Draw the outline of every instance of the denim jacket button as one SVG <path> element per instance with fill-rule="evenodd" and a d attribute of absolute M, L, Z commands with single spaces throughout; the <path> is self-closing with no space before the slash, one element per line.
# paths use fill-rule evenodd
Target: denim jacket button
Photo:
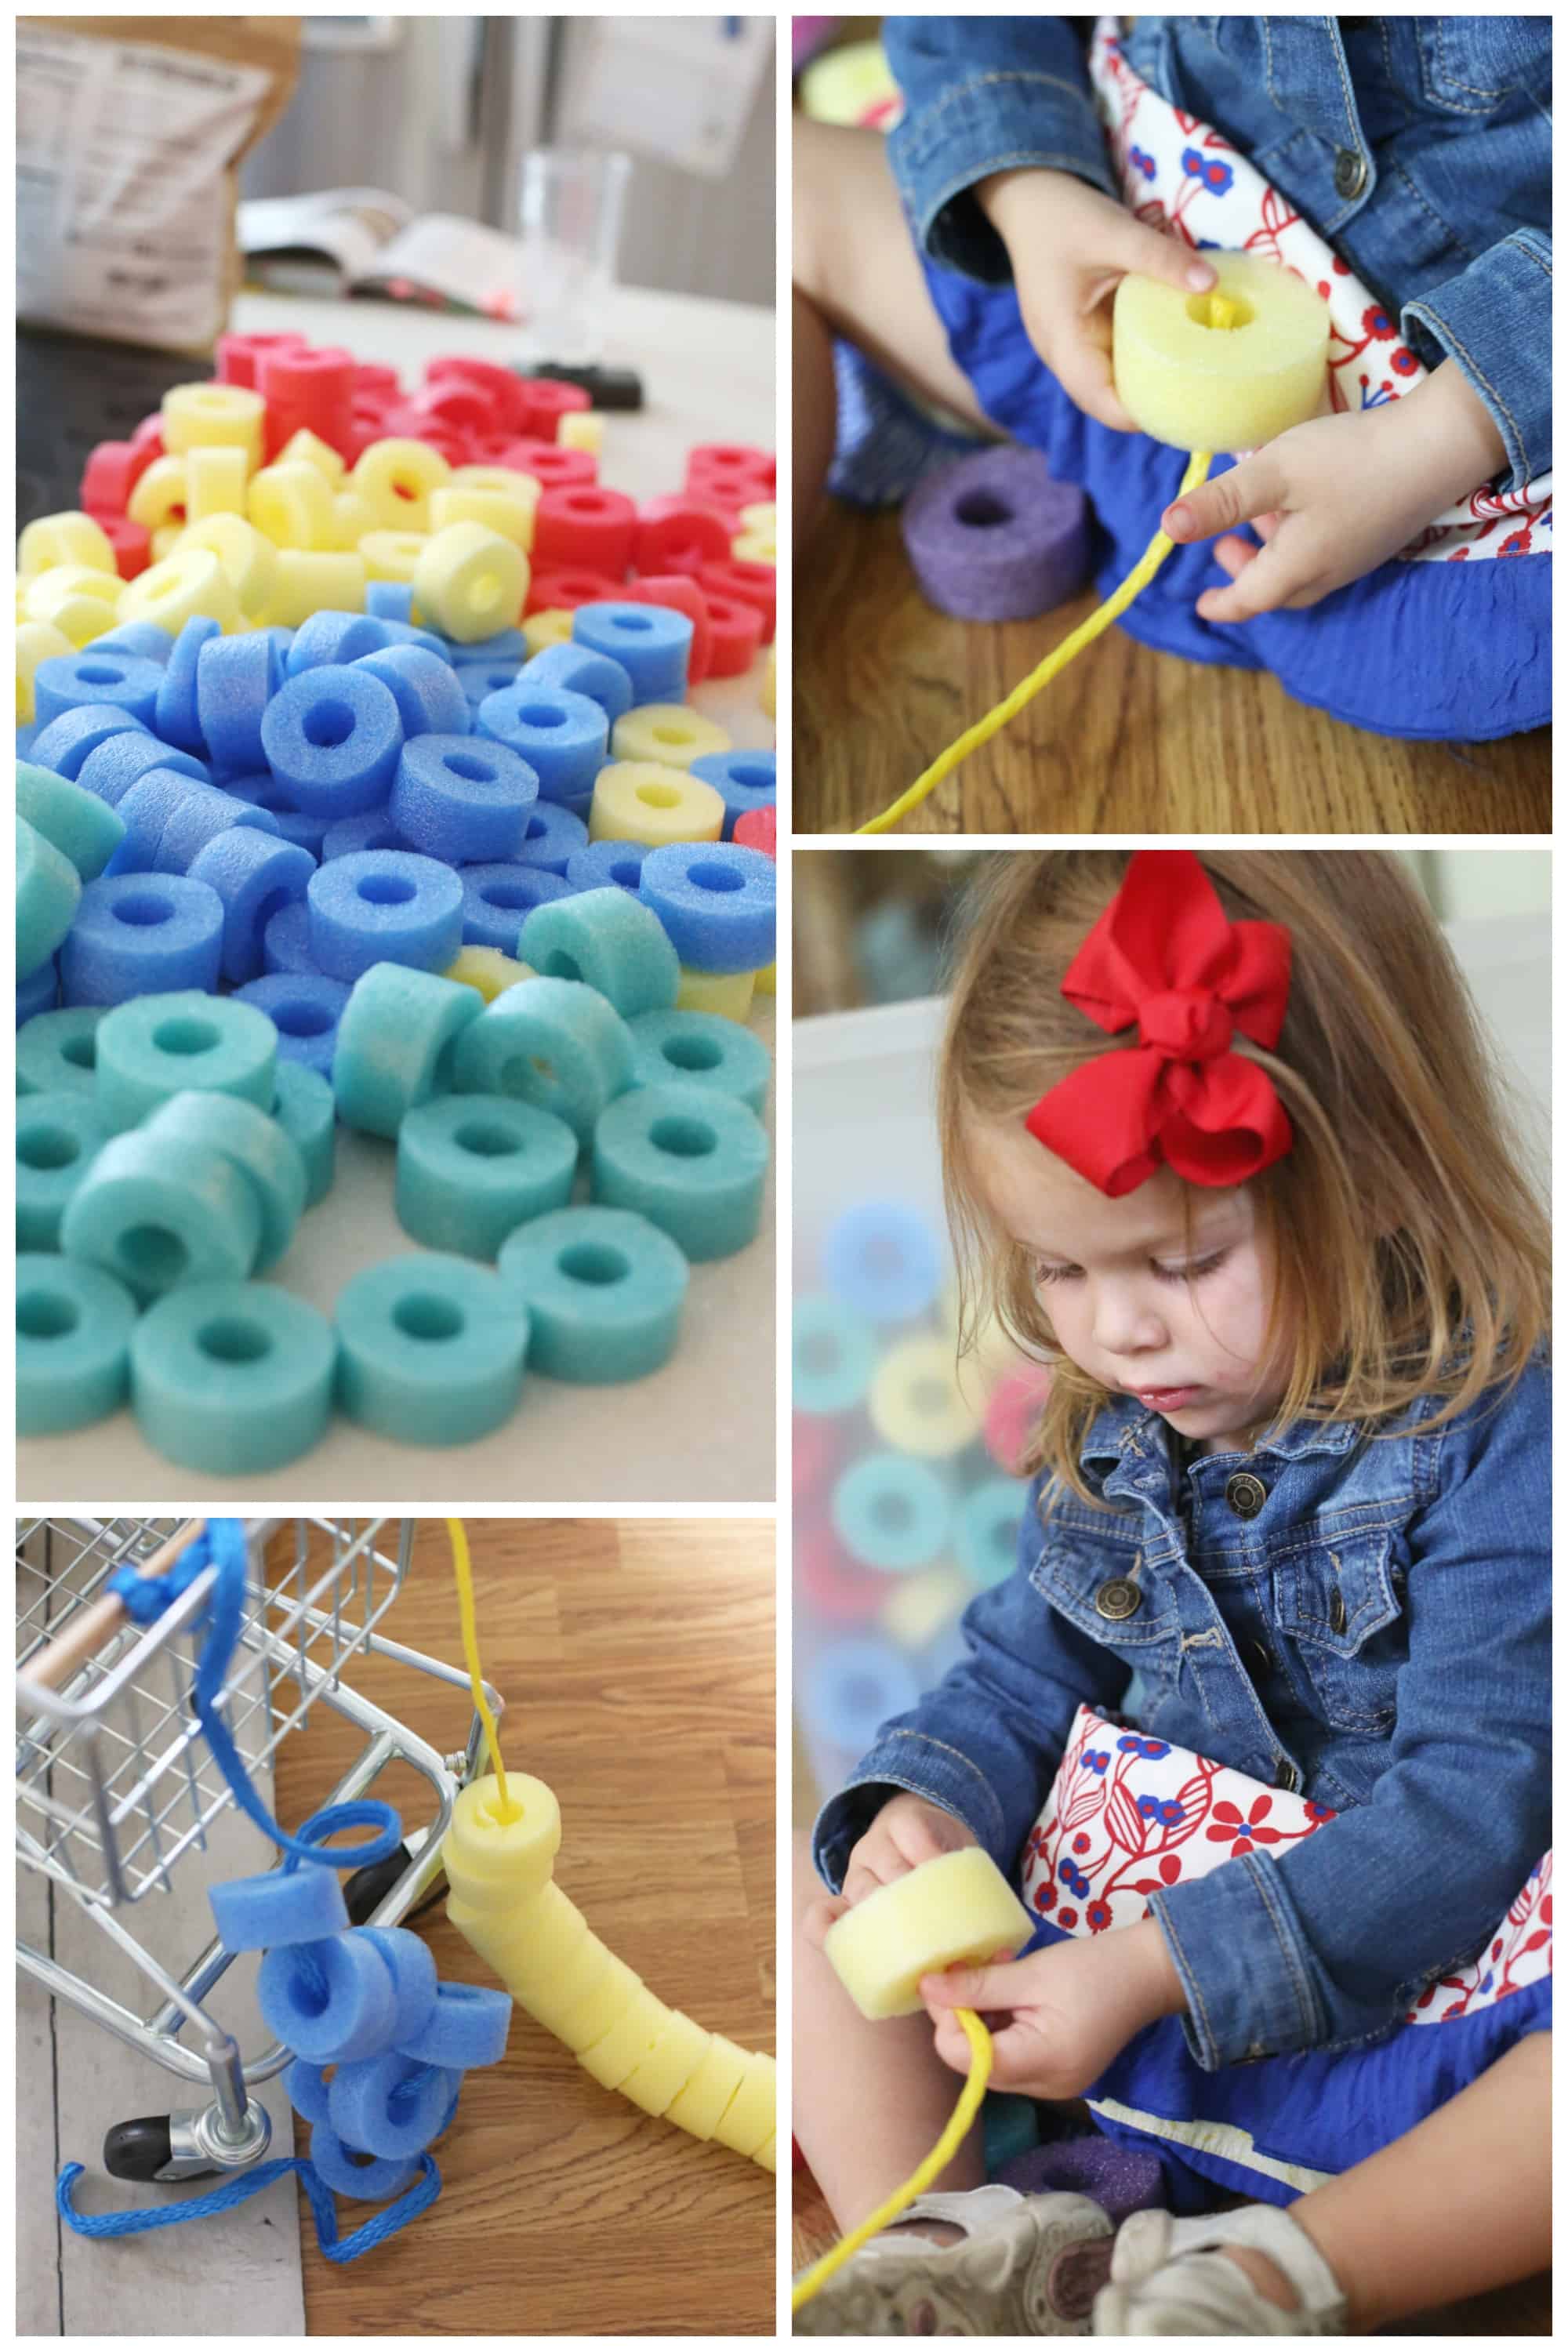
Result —
<path fill-rule="evenodd" d="M 1350 201 L 1359 197 L 1364 189 L 1368 175 L 1366 162 L 1359 151 L 1352 148 L 1342 148 L 1337 152 L 1334 168 L 1334 184 L 1336 192 L 1342 200 Z"/>
<path fill-rule="evenodd" d="M 1094 1604 L 1098 1613 L 1110 1622 L 1121 1622 L 1131 1617 L 1141 1606 L 1142 1596 L 1140 1586 L 1130 1578 L 1113 1577 L 1102 1583 L 1096 1592 Z"/>
<path fill-rule="evenodd" d="M 1300 1776 L 1296 1767 L 1288 1760 L 1281 1760 L 1276 1770 L 1274 1780 L 1275 1787 L 1288 1792 L 1296 1792 L 1300 1785 Z"/>
<path fill-rule="evenodd" d="M 1262 1509 L 1267 1499 L 1267 1490 L 1262 1482 L 1252 1473 L 1237 1472 L 1227 1480 L 1225 1492 L 1226 1503 L 1236 1515 L 1246 1519 L 1255 1518 Z"/>

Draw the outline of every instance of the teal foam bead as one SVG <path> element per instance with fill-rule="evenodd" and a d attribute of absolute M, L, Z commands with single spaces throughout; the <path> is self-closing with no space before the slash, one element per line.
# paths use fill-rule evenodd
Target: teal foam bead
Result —
<path fill-rule="evenodd" d="M 16 960 L 17 978 L 26 978 L 51 959 L 69 933 L 81 896 L 81 877 L 68 858 L 19 814 L 16 816 Z"/>
<path fill-rule="evenodd" d="M 596 990 L 627 1020 L 647 1012 L 674 1008 L 679 983 L 679 960 L 657 915 L 623 888 L 613 887 L 572 895 L 535 908 L 523 923 L 515 952 L 542 977 L 583 982 Z"/>
<path fill-rule="evenodd" d="M 270 1019 L 253 1005 L 193 989 L 131 999 L 112 1008 L 97 1032 L 97 1102 L 107 1122 L 118 1131 L 134 1127 L 175 1094 L 190 1091 L 236 1096 L 268 1111 L 276 1094 L 277 1030 Z"/>
<path fill-rule="evenodd" d="M 456 1256 L 433 1253 L 393 1259 L 363 1270 L 343 1287 L 335 1307 L 340 1407 L 348 1418 L 399 1443 L 460 1445 L 490 1433 L 510 1418 L 521 1396 L 531 1318 L 513 1291 L 495 1272 Z"/>
<path fill-rule="evenodd" d="M 956 1511 L 955 1548 L 960 1566 L 973 1583 L 984 1590 L 1001 1582 L 1012 1572 L 1017 1559 L 1019 1528 L 1026 1504 L 1026 1489 L 1022 1482 L 1001 1475 L 986 1479 L 965 1496 Z"/>
<path fill-rule="evenodd" d="M 988 2092 L 982 2105 L 981 2116 L 985 2178 L 994 2179 L 1003 2165 L 1026 2154 L 1041 2143 L 1039 2122 L 1034 2099 L 1013 2094 Z"/>
<path fill-rule="evenodd" d="M 16 1083 L 18 1095 L 65 1090 L 93 1095 L 96 1090 L 96 1035 L 107 1008 L 89 1005 L 56 1010 L 33 1016 L 17 1033 L 16 1043 Z"/>
<path fill-rule="evenodd" d="M 58 959 L 49 958 L 32 973 L 16 982 L 15 1022 L 18 1030 L 32 1017 L 57 1008 L 59 991 Z"/>
<path fill-rule="evenodd" d="M 866 1399 L 878 1362 L 878 1344 L 870 1328 L 837 1299 L 823 1293 L 797 1297 L 793 1316 L 792 1402 L 795 1411 L 809 1414 L 830 1416 L 849 1412 Z"/>
<path fill-rule="evenodd" d="M 586 1140 L 605 1107 L 631 1084 L 634 1052 L 630 1031 L 613 1006 L 594 989 L 582 982 L 537 978 L 503 991 L 480 1014 L 459 1041 L 455 1062 L 454 1088 L 457 1092 L 505 1095 L 527 1101 L 565 1121 L 579 1138 Z"/>
<path fill-rule="evenodd" d="M 127 1393 L 130 1343 L 139 1310 L 127 1286 L 103 1269 L 50 1254 L 22 1253 L 16 1260 L 16 1424 L 18 1436 L 60 1433 L 89 1424 L 118 1410 Z"/>
<path fill-rule="evenodd" d="M 316 1205 L 331 1189 L 335 1173 L 336 1103 L 330 1082 L 321 1073 L 301 1063 L 280 1058 L 277 1072 L 277 1096 L 272 1115 L 300 1152 L 306 1176 L 306 1208 Z"/>
<path fill-rule="evenodd" d="M 462 1035 L 484 1008 L 477 992 L 430 972 L 384 962 L 372 966 L 356 982 L 340 1021 L 331 1082 L 343 1123 L 388 1137 L 395 1137 L 405 1114 L 436 1094 L 449 1090 Z"/>
<path fill-rule="evenodd" d="M 138 1322 L 132 1343 L 131 1401 L 142 1434 L 173 1463 L 209 1475 L 233 1476 L 278 1469 L 300 1457 L 321 1440 L 330 1418 L 335 1375 L 336 1342 L 328 1322 L 313 1306 L 272 1285 L 222 1279 L 189 1284 L 161 1299 Z"/>
<path fill-rule="evenodd" d="M 174 1095 L 149 1118 L 142 1131 L 170 1151 L 177 1163 L 188 1149 L 212 1150 L 227 1158 L 253 1187 L 261 1221 L 261 1241 L 254 1270 L 263 1273 L 286 1254 L 305 1205 L 307 1182 L 304 1162 L 298 1147 L 273 1118 L 251 1102 L 231 1096 L 187 1092 Z"/>
<path fill-rule="evenodd" d="M 755 1115 L 735 1097 L 674 1085 L 633 1088 L 605 1108 L 595 1129 L 591 1169 L 593 1198 L 607 1206 L 636 1210 L 670 1236 L 692 1263 L 731 1255 L 757 1237 L 769 1160 L 768 1139 Z"/>
<path fill-rule="evenodd" d="M 632 1212 L 593 1205 L 568 1208 L 530 1222 L 511 1235 L 500 1252 L 500 1275 L 519 1297 L 530 1317 L 530 1369 L 574 1384 L 601 1385 L 639 1379 L 664 1365 L 677 1344 L 689 1279 L 689 1263 L 675 1244 L 647 1219 Z"/>
<path fill-rule="evenodd" d="M 578 1138 L 563 1120 L 509 1096 L 464 1094 L 436 1097 L 408 1114 L 397 1133 L 395 1209 L 405 1232 L 430 1248 L 493 1261 L 508 1234 L 527 1220 L 569 1203 L 578 1157 Z"/>
<path fill-rule="evenodd" d="M 92 1099 L 79 1091 L 26 1095 L 17 1104 L 16 1129 L 16 1223 L 17 1248 L 35 1252 L 58 1250 L 63 1212 L 86 1175 L 97 1153 L 110 1139 L 110 1131 Z"/>
<path fill-rule="evenodd" d="M 98 878 L 123 837 L 126 826 L 117 812 L 79 785 L 50 770 L 25 761 L 16 763 L 16 811 L 70 863 L 82 881 Z"/>
<path fill-rule="evenodd" d="M 227 1157 L 210 1149 L 187 1149 L 175 1160 L 143 1130 L 116 1135 L 102 1148 L 67 1205 L 59 1231 L 63 1255 L 105 1266 L 145 1302 L 180 1286 L 247 1276 L 255 1266 L 261 1241 L 261 1214 L 252 1186 Z"/>
<path fill-rule="evenodd" d="M 760 1116 L 765 1106 L 772 1076 L 772 1058 L 766 1046 L 753 1032 L 733 1021 L 694 1010 L 673 1009 L 639 1014 L 629 1024 L 634 1043 L 633 1084 L 639 1086 L 686 1084 L 733 1096 Z"/>
<path fill-rule="evenodd" d="M 834 1490 L 831 1507 L 834 1527 L 846 1549 L 861 1565 L 895 1575 L 930 1564 L 944 1551 L 952 1533 L 952 1503 L 947 1485 L 934 1469 L 918 1458 L 889 1451 L 865 1456 L 840 1477 Z"/>

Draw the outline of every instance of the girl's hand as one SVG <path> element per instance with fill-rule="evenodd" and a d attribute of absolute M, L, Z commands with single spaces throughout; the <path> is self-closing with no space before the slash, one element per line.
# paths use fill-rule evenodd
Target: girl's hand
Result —
<path fill-rule="evenodd" d="M 967 2074 L 971 2051 L 953 2009 L 1011 2013 L 1005 2024 L 990 2018 L 994 2034 L 993 2087 L 1046 2099 L 1070 2099 L 1081 2095 L 1139 2031 L 1163 2015 L 1174 2014 L 1184 2006 L 1184 1996 L 1156 1922 L 1145 1919 L 1135 1927 L 1046 1948 L 1021 1960 L 927 1977 L 920 1988 L 936 2028 L 936 2052 L 954 2071 Z"/>
<path fill-rule="evenodd" d="M 1207 291 L 1216 282 L 1214 268 L 1189 247 L 1139 221 L 1123 205 L 1068 173 L 1027 167 L 995 173 L 975 184 L 974 196 L 1008 250 L 1026 330 L 1036 351 L 1079 409 L 1113 429 L 1132 433 L 1138 429 L 1116 396 L 1111 375 L 1111 322 L 1109 299 L 1122 277 L 1135 271 L 1187 290 Z"/>
<path fill-rule="evenodd" d="M 900 1792 L 884 1806 L 851 1852 L 840 1895 L 823 1898 L 806 1916 L 803 1925 L 808 1939 L 819 1947 L 833 1921 L 874 1890 L 938 1855 L 979 1843 L 965 1824 L 942 1809 L 909 1792 Z"/>
<path fill-rule="evenodd" d="M 1302 609 L 1369 572 L 1409 544 L 1436 516 L 1501 469 L 1507 457 L 1495 425 L 1458 369 L 1447 361 L 1412 394 L 1372 409 L 1321 417 L 1285 432 L 1217 478 L 1205 483 L 1165 510 L 1161 526 L 1177 544 L 1221 534 L 1213 552 L 1233 584 L 1203 592 L 1194 609 L 1207 622 L 1240 623 L 1274 609 Z M 1250 520 L 1263 547 L 1236 534 L 1237 524 Z"/>

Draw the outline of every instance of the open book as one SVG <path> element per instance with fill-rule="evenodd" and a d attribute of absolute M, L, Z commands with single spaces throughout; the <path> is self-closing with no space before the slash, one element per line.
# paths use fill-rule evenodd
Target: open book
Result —
<path fill-rule="evenodd" d="M 276 290 L 319 296 L 363 296 L 415 302 L 516 321 L 523 317 L 521 242 L 484 225 L 440 213 L 416 218 L 400 199 L 381 190 L 341 188 L 305 195 L 249 200 L 237 206 L 237 234 L 248 278 Z"/>

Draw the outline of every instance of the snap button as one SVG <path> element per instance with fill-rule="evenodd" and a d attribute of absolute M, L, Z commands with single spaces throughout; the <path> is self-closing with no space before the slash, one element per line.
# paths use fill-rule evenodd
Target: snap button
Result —
<path fill-rule="evenodd" d="M 1331 1599 L 1329 1619 L 1331 1631 L 1336 1634 L 1342 1634 L 1346 1625 L 1346 1611 L 1342 1593 L 1336 1588 Z"/>
<path fill-rule="evenodd" d="M 1297 1792 L 1300 1784 L 1300 1776 L 1296 1767 L 1288 1760 L 1282 1760 L 1275 1772 L 1274 1784 L 1276 1788 L 1288 1792 Z"/>
<path fill-rule="evenodd" d="M 1247 1519 L 1254 1518 L 1261 1510 L 1267 1499 L 1267 1490 L 1260 1480 L 1252 1473 L 1237 1472 L 1229 1476 L 1226 1488 L 1226 1500 L 1235 1515 Z"/>
<path fill-rule="evenodd" d="M 1368 176 L 1367 164 L 1362 153 L 1357 149 L 1342 148 L 1337 152 L 1334 168 L 1334 186 L 1340 197 L 1347 201 L 1356 198 L 1363 192 Z"/>
<path fill-rule="evenodd" d="M 1131 1578 L 1117 1577 L 1107 1580 L 1098 1590 L 1095 1596 L 1095 1609 L 1104 1618 L 1112 1622 L 1121 1622 L 1131 1617 L 1141 1606 L 1142 1596 L 1140 1586 Z"/>

